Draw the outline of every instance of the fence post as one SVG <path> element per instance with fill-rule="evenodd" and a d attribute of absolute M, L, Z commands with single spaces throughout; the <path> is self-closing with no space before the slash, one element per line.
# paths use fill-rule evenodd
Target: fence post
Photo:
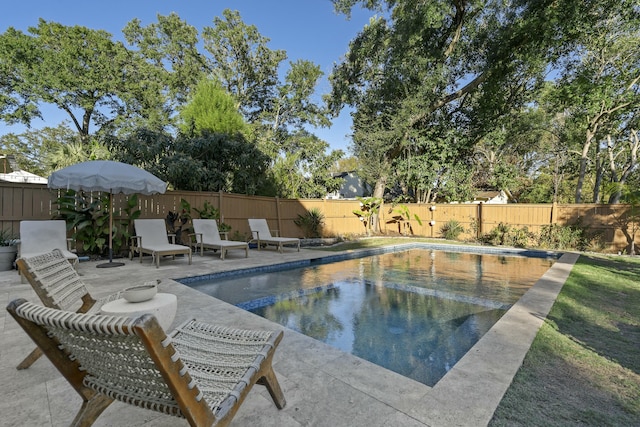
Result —
<path fill-rule="evenodd" d="M 219 192 L 219 216 L 220 216 L 219 220 L 220 224 L 224 223 L 224 215 L 222 210 L 223 202 L 223 192 L 221 189 Z"/>
<path fill-rule="evenodd" d="M 275 199 L 276 207 L 277 227 L 278 231 L 280 234 L 278 235 L 283 235 L 281 234 L 282 232 L 281 220 L 280 209 L 279 199 L 277 196 Z"/>
<path fill-rule="evenodd" d="M 478 202 L 477 215 L 477 238 L 479 239 L 482 235 L 482 228 L 483 230 L 482 223 L 483 219 L 482 212 L 482 207 L 483 203 L 481 201 L 479 204 Z"/>

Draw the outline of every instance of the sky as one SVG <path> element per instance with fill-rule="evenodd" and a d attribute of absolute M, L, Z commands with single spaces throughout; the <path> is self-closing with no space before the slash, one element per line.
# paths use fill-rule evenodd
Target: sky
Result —
<path fill-rule="evenodd" d="M 4 33 L 11 26 L 26 33 L 29 27 L 37 26 L 39 18 L 69 26 L 77 25 L 108 31 L 117 40 L 122 40 L 122 30 L 128 22 L 135 18 L 141 19 L 142 27 L 157 22 L 157 15 L 167 15 L 174 12 L 182 19 L 200 31 L 207 26 L 213 26 L 214 17 L 221 16 L 224 9 L 238 10 L 244 23 L 248 25 L 255 25 L 261 35 L 270 39 L 268 48 L 286 50 L 288 57 L 286 61 L 309 60 L 320 66 L 325 75 L 318 85 L 316 96 L 319 103 L 322 95 L 331 91 L 327 78 L 333 67 L 347 51 L 348 45 L 374 14 L 370 11 L 354 10 L 349 21 L 344 15 L 335 14 L 331 0 L 127 0 L 92 1 L 64 0 L 19 0 L 4 3 L 0 15 L 0 33 Z M 315 134 L 329 143 L 332 149 L 341 149 L 347 152 L 350 143 L 351 119 L 347 110 L 343 110 L 342 114 L 334 120 L 330 129 L 312 129 Z M 36 129 L 46 126 L 55 127 L 68 116 L 53 107 L 43 109 L 44 120 L 35 120 L 31 127 Z M 0 120 L 0 136 L 9 133 L 21 133 L 25 128 L 19 125 L 9 126 Z"/>

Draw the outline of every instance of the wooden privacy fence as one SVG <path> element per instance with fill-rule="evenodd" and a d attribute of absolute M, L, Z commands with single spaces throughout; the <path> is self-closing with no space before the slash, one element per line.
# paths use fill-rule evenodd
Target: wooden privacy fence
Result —
<path fill-rule="evenodd" d="M 460 238 L 469 239 L 489 232 L 501 223 L 518 228 L 526 227 L 531 232 L 539 233 L 543 226 L 553 224 L 563 226 L 579 224 L 601 235 L 605 252 L 627 252 L 634 235 L 634 229 L 639 225 L 629 220 L 633 207 L 629 205 L 571 204 L 556 205 L 550 204 L 510 204 L 504 205 L 482 204 L 405 204 L 413 218 L 415 214 L 420 218 L 422 225 L 415 218 L 406 224 L 391 222 L 396 214 L 392 205 L 384 204 L 380 213 L 380 230 L 385 234 L 408 234 L 427 237 L 441 237 L 441 227 L 450 220 L 458 221 L 465 230 Z M 322 237 L 357 236 L 367 234 L 364 224 L 353 212 L 361 207 L 357 200 L 306 199 L 285 199 L 214 192 L 169 191 L 164 195 L 138 196 L 138 207 L 141 211 L 141 218 L 165 218 L 169 212 L 180 212 L 182 199 L 186 200 L 192 208 L 202 209 L 206 200 L 221 212 L 221 221 L 231 226 L 231 236 L 247 240 L 250 235 L 247 218 L 266 218 L 272 229 L 277 229 L 282 236 L 304 237 L 302 229 L 293 222 L 312 208 L 320 209 L 325 218 Z M 56 200 L 59 192 L 37 184 L 0 183 L 0 228 L 18 236 L 20 220 L 41 220 L 53 218 L 56 214 Z M 122 217 L 124 204 L 128 196 L 120 194 L 114 196 L 114 218 Z M 640 247 L 640 235 L 635 238 L 635 245 Z M 101 193 L 94 193 L 92 197 L 98 197 Z"/>

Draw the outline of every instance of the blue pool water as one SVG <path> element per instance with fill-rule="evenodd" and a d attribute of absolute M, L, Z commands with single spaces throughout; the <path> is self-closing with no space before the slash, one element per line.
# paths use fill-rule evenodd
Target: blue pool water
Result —
<path fill-rule="evenodd" d="M 412 249 L 303 268 L 193 282 L 189 286 L 257 314 L 287 327 L 432 387 L 553 264 L 554 259 L 438 251 L 421 249 Z"/>

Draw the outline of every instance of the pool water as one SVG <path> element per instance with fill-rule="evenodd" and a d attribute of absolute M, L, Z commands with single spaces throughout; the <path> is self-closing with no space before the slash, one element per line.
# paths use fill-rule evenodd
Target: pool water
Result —
<path fill-rule="evenodd" d="M 289 328 L 430 386 L 434 385 L 553 264 L 554 259 L 450 252 L 420 249 L 412 249 L 303 268 L 246 276 L 238 276 L 188 284 L 193 288 L 243 308 Z"/>

